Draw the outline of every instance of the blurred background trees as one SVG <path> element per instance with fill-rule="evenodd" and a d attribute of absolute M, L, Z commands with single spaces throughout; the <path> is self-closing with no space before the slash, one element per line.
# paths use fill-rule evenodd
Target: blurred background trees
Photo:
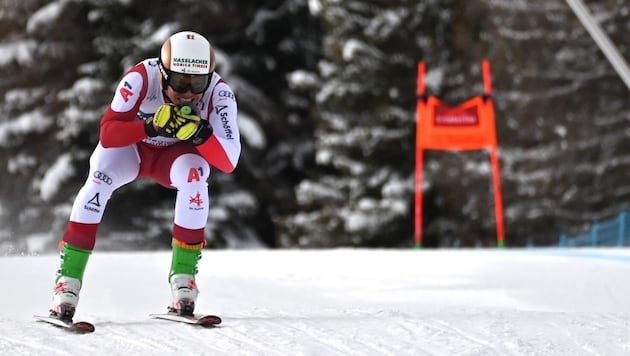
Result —
<path fill-rule="evenodd" d="M 98 123 L 120 75 L 137 61 L 158 55 L 160 45 L 172 32 L 187 29 L 205 33 L 217 51 L 217 70 L 236 91 L 244 150 L 236 172 L 230 175 L 214 172 L 211 183 L 211 210 L 207 233 L 210 246 L 217 248 L 262 247 L 324 247 L 345 246 L 404 247 L 413 246 L 413 197 L 416 61 L 427 61 L 427 91 L 455 104 L 481 92 L 480 60 L 488 57 L 492 66 L 508 246 L 555 244 L 561 232 L 581 232 L 594 220 L 615 216 L 630 200 L 630 183 L 625 174 L 630 166 L 628 90 L 564 1 L 470 0 L 383 1 L 281 0 L 251 1 L 153 1 L 149 7 L 142 1 L 0 0 L 0 165 L 4 166 L 0 188 L 0 250 L 9 248 L 20 251 L 52 250 L 63 232 L 74 196 L 86 177 L 89 156 L 98 138 Z M 425 246 L 495 246 L 493 203 L 487 152 L 430 152 L 425 157 Z M 110 201 L 96 246 L 102 249 L 152 249 L 169 247 L 174 193 L 143 179 L 120 189 Z M 590 1 L 586 4 L 625 57 L 630 50 L 623 38 L 629 27 L 630 6 L 621 0 Z"/>

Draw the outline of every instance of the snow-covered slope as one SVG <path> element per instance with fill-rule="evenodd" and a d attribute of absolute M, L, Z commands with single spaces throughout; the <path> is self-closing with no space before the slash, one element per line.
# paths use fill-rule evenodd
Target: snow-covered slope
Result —
<path fill-rule="evenodd" d="M 200 266 L 198 311 L 218 314 L 225 320 L 221 327 L 208 329 L 150 319 L 147 314 L 164 311 L 170 295 L 166 280 L 170 259 L 169 252 L 117 253 L 94 252 L 86 272 L 85 283 L 76 319 L 92 321 L 96 326 L 96 332 L 88 335 L 73 335 L 33 320 L 31 315 L 45 313 L 50 306 L 52 281 L 59 258 L 54 255 L 0 257 L 0 268 L 3 287 L 0 292 L 0 353 L 8 355 L 44 355 L 67 354 L 107 355 L 532 355 L 630 355 L 630 250 L 390 250 L 340 250 L 293 250 L 205 251 Z"/>

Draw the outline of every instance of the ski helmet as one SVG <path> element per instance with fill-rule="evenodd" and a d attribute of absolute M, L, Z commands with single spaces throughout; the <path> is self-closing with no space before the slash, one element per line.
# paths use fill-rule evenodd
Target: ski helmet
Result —
<path fill-rule="evenodd" d="M 159 60 L 159 64 L 164 86 L 168 85 L 178 92 L 183 92 L 189 89 L 194 93 L 201 93 L 205 91 L 210 83 L 210 79 L 215 69 L 215 64 L 214 51 L 208 40 L 203 36 L 195 32 L 189 31 L 182 31 L 174 34 L 167 39 L 162 46 Z"/>

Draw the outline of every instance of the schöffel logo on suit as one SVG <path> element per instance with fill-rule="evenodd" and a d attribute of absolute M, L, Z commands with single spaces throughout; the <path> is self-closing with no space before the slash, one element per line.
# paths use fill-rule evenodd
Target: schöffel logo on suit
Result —
<path fill-rule="evenodd" d="M 228 111 L 226 111 L 227 107 L 226 105 L 218 105 L 215 109 L 217 114 L 219 114 L 225 134 L 225 138 L 229 139 L 230 140 L 234 139 L 233 132 L 231 128 L 230 123 L 228 116 Z"/>
<path fill-rule="evenodd" d="M 99 171 L 95 171 L 93 175 L 93 177 L 109 185 L 111 185 L 113 181 L 112 180 L 109 176 L 104 173 Z"/>

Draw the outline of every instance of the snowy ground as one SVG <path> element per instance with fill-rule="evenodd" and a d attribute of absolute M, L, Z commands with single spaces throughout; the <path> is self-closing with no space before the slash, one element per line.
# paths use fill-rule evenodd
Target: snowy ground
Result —
<path fill-rule="evenodd" d="M 59 259 L 56 255 L 0 257 L 3 287 L 0 293 L 0 355 L 39 355 L 72 354 L 101 355 L 506 355 L 630 355 L 630 250 L 619 249 L 443 250 L 340 250 L 293 250 L 205 251 L 200 267 L 198 311 L 219 314 L 225 320 L 220 328 L 206 329 L 147 318 L 147 314 L 164 311 L 169 294 L 166 278 L 170 257 L 168 252 L 125 253 L 95 252 L 88 267 L 81 302 L 75 319 L 89 320 L 96 325 L 96 332 L 88 335 L 74 335 L 32 320 L 31 315 L 45 313 L 50 306 L 52 279 Z"/>

